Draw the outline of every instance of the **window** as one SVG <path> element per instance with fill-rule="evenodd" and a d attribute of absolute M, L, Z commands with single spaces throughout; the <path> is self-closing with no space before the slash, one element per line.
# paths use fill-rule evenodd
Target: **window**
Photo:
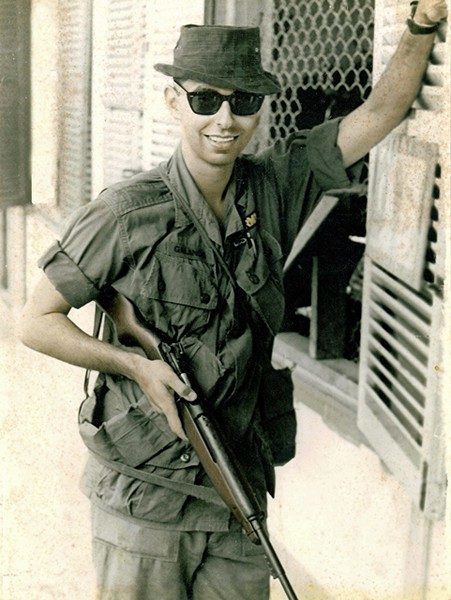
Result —
<path fill-rule="evenodd" d="M 289 312 L 285 326 L 291 333 L 281 335 L 280 356 L 296 364 L 307 380 L 329 394 L 349 421 L 350 413 L 366 439 L 395 476 L 404 484 L 416 506 L 430 519 L 443 516 L 445 479 L 440 414 L 443 386 L 441 335 L 443 327 L 443 286 L 446 251 L 443 200 L 449 193 L 449 183 L 441 176 L 447 151 L 447 117 L 444 88 L 446 55 L 443 27 L 437 38 L 424 84 L 410 117 L 373 152 L 370 174 L 371 205 L 379 198 L 385 202 L 388 166 L 397 156 L 402 164 L 402 148 L 409 148 L 404 174 L 421 165 L 421 198 L 416 198 L 422 208 L 409 235 L 407 257 L 416 269 L 408 280 L 395 266 L 409 267 L 399 238 L 392 236 L 393 245 L 384 247 L 387 263 L 374 250 L 381 247 L 380 230 L 374 211 L 366 218 L 365 203 L 356 196 L 347 196 L 346 201 L 326 197 L 298 237 L 300 254 L 286 274 Z M 381 3 L 375 15 L 373 0 L 351 0 L 346 3 L 330 0 L 273 0 L 254 12 L 248 23 L 260 25 L 267 59 L 264 65 L 279 76 L 283 89 L 268 109 L 255 148 L 264 148 L 275 138 L 288 136 L 294 129 L 311 127 L 326 118 L 343 114 L 365 99 L 371 90 L 374 53 L 376 78 L 391 55 L 405 26 L 406 4 L 390 0 Z M 322 241 L 329 228 L 343 232 L 342 245 L 329 254 Z M 418 191 L 405 174 L 397 192 L 400 199 Z M 354 267 L 343 277 L 337 253 L 352 261 Z M 327 382 L 321 380 L 321 365 L 337 373 Z M 396 211 L 396 228 L 406 230 L 410 224 L 402 221 L 402 210 Z M 347 431 L 359 444 L 364 438 L 348 423 Z M 339 334 L 327 325 L 339 321 L 343 324 Z M 323 414 L 337 412 L 330 406 L 316 409 Z M 313 281 L 311 289 L 305 290 L 305 279 Z M 333 347 L 335 354 L 324 352 L 323 347 Z M 241 3 L 238 13 L 252 3 Z M 352 344 L 340 345 L 344 336 Z M 363 259 L 368 236 L 369 247 Z M 373 41 L 374 20 L 377 33 Z M 332 273 L 328 279 L 327 266 Z"/>
<path fill-rule="evenodd" d="M 374 0 L 329 1 L 275 0 L 265 12 L 262 27 L 264 42 L 271 50 L 267 65 L 270 71 L 277 74 L 283 89 L 272 101 L 256 147 L 263 148 L 277 138 L 285 138 L 293 131 L 310 128 L 328 119 L 348 114 L 370 94 L 372 80 Z M 359 191 L 334 204 L 325 200 L 306 225 L 317 229 L 303 243 L 297 245 L 298 256 L 292 261 L 286 275 L 287 311 L 284 330 L 296 332 L 310 337 L 309 352 L 313 358 L 345 358 L 357 363 L 359 355 L 362 276 L 366 212 L 365 186 L 361 185 Z M 366 167 L 360 175 L 361 184 L 366 182 Z"/>

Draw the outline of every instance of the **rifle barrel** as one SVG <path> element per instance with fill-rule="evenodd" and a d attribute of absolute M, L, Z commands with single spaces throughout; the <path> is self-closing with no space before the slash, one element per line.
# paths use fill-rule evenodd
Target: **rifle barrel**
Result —
<path fill-rule="evenodd" d="M 263 526 L 258 519 L 257 522 L 253 524 L 257 535 L 263 548 L 270 567 L 273 578 L 279 579 L 288 599 L 291 600 L 299 600 L 289 580 L 277 555 Z"/>

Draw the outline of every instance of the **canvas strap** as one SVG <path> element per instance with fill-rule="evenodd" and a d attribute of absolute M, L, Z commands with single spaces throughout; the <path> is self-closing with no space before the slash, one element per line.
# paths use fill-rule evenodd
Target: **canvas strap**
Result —
<path fill-rule="evenodd" d="M 224 258 L 217 247 L 210 238 L 207 232 L 197 216 L 192 209 L 186 198 L 175 188 L 170 180 L 169 175 L 166 169 L 166 163 L 161 163 L 159 167 L 160 174 L 166 186 L 184 209 L 191 219 L 205 243 L 213 252 L 219 264 L 229 279 L 234 289 L 238 290 L 238 285 L 235 278 L 232 274 Z M 252 308 L 257 314 L 261 321 L 269 331 L 271 336 L 274 334 L 258 304 L 247 293 L 246 295 L 250 301 Z"/>
<path fill-rule="evenodd" d="M 97 453 L 91 452 L 96 460 L 105 466 L 129 477 L 136 479 L 155 485 L 167 488 L 179 493 L 194 497 L 203 501 L 223 506 L 224 503 L 216 491 L 212 488 L 201 485 L 192 484 L 180 481 L 174 481 L 161 476 L 138 469 L 117 461 L 110 460 Z"/>

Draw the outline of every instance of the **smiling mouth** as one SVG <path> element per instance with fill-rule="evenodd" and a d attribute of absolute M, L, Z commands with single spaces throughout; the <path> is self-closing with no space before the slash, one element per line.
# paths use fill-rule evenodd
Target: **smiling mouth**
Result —
<path fill-rule="evenodd" d="M 211 141 L 217 144 L 226 144 L 230 143 L 234 141 L 239 137 L 238 135 L 234 136 L 231 135 L 229 136 L 209 135 L 205 136 Z"/>

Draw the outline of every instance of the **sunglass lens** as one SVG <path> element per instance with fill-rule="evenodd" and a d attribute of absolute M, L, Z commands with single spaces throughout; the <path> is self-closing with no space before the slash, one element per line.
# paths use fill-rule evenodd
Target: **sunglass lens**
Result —
<path fill-rule="evenodd" d="M 264 97 L 260 95 L 242 92 L 235 92 L 232 97 L 231 102 L 232 111 L 237 115 L 244 116 L 253 114 L 257 113 L 262 105 Z"/>
<path fill-rule="evenodd" d="M 196 114 L 205 115 L 213 115 L 219 110 L 224 100 L 228 100 L 232 111 L 235 115 L 244 116 L 257 113 L 263 102 L 264 96 L 238 91 L 229 96 L 224 96 L 214 91 L 200 91 L 196 92 L 188 93 L 188 100 L 191 108 Z"/>
<path fill-rule="evenodd" d="M 219 109 L 221 105 L 222 101 L 221 96 L 217 93 L 213 91 L 201 91 L 203 92 L 194 93 L 190 94 L 188 98 L 191 107 L 194 112 L 201 115 L 212 115 L 216 113 Z"/>

